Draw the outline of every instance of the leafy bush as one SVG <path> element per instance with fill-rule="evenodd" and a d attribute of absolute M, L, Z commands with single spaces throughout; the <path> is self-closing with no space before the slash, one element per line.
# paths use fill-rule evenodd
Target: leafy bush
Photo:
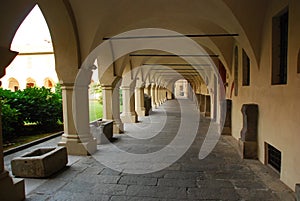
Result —
<path fill-rule="evenodd" d="M 1 101 L 1 108 L 2 114 L 1 112 L 2 122 L 3 140 L 4 141 L 6 141 L 12 139 L 14 136 L 15 138 L 15 129 L 16 123 L 18 120 L 18 115 L 20 115 L 20 113 L 15 109 L 9 108 L 11 107 L 7 104 L 5 104 L 5 101 Z"/>
<path fill-rule="evenodd" d="M 10 92 L 12 91 L 0 89 L 0 97 L 2 101 L 2 105 L 3 133 L 4 136 L 12 136 L 13 133 L 21 131 L 24 127 L 24 123 L 33 123 L 37 125 L 41 128 L 42 127 L 48 128 L 57 125 L 58 121 L 62 122 L 63 120 L 61 92 L 53 93 L 48 89 L 43 87 L 41 88 L 28 88 L 22 91 Z"/>

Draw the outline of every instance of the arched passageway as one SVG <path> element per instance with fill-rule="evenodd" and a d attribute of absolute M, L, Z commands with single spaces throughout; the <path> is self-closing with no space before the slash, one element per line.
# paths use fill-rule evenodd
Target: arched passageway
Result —
<path fill-rule="evenodd" d="M 154 1 L 141 2 L 134 0 L 129 5 L 127 1 L 117 3 L 102 1 L 83 4 L 79 1 L 37 1 L 44 15 L 50 30 L 55 52 L 56 69 L 62 87 L 64 110 L 64 134 L 59 144 L 68 147 L 69 154 L 86 155 L 96 151 L 96 144 L 89 134 L 88 107 L 88 85 L 92 74 L 96 71 L 103 90 L 103 119 L 114 120 L 116 128 L 122 129 L 124 124 L 137 122 L 138 118 L 145 114 L 145 94 L 151 97 L 151 105 L 153 109 L 158 108 L 167 100 L 174 98 L 174 83 L 179 79 L 186 79 L 191 88 L 189 99 L 198 103 L 196 108 L 207 117 L 211 118 L 217 124 L 223 124 L 225 102 L 221 97 L 226 97 L 227 111 L 230 115 L 230 133 L 241 145 L 242 153 L 248 145 L 255 150 L 255 158 L 268 165 L 272 165 L 268 159 L 273 157 L 272 150 L 280 155 L 277 166 L 282 167 L 278 173 L 282 181 L 293 189 L 300 178 L 296 168 L 300 161 L 297 157 L 299 150 L 297 143 L 299 126 L 293 119 L 299 119 L 298 108 L 299 88 L 298 66 L 299 42 L 299 11 L 300 3 L 296 1 L 273 2 L 254 0 L 247 0 L 242 3 L 238 1 L 215 0 L 207 1 L 203 0 L 190 2 L 176 1 L 172 3 L 166 1 L 158 3 Z M 13 60 L 17 53 L 10 50 L 10 46 L 14 34 L 24 18 L 34 6 L 34 2 L 9 1 L 5 3 L 7 10 L 2 13 L 6 20 L 0 20 L 2 38 L 0 44 L 2 73 L 9 63 Z M 259 115 L 254 135 L 247 133 L 244 118 L 249 104 L 258 106 Z M 176 54 L 169 49 L 185 35 L 189 41 L 200 47 L 196 53 L 190 51 L 182 44 L 176 48 Z M 161 33 L 154 29 L 142 30 L 149 27 L 159 27 L 169 31 Z M 72 94 L 79 86 L 80 92 L 74 104 Z M 82 120 L 78 129 L 74 122 L 79 116 Z M 73 116 L 72 103 L 80 110 Z M 100 45 L 106 46 L 107 51 L 97 52 Z M 282 82 L 273 82 L 272 77 L 282 77 Z M 122 114 L 120 110 L 120 88 L 122 92 Z M 279 59 L 269 59 L 281 51 Z M 252 137 L 241 136 L 241 129 L 244 134 Z M 156 48 L 156 45 L 162 45 L 162 49 Z M 276 41 L 280 46 L 273 47 Z M 284 23 L 277 23 L 280 18 Z M 240 108 L 245 108 L 243 115 Z M 83 77 L 77 76 L 80 71 Z M 118 38 L 111 38 L 119 34 Z M 124 52 L 127 47 L 130 51 Z M 88 79 L 82 79 L 85 75 Z"/>

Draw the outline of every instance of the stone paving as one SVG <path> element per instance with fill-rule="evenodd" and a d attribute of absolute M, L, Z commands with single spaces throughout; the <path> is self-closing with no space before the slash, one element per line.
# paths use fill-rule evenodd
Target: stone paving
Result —
<path fill-rule="evenodd" d="M 200 125 L 197 131 L 197 135 L 193 143 L 185 154 L 178 160 L 168 167 L 159 171 L 146 174 L 130 174 L 126 168 L 121 168 L 135 163 L 118 158 L 110 144 L 98 145 L 98 151 L 95 156 L 81 157 L 69 156 L 69 166 L 65 169 L 48 179 L 25 180 L 27 184 L 31 185 L 31 189 L 27 189 L 27 200 L 34 201 L 49 200 L 65 201 L 69 200 L 82 201 L 122 201 L 126 200 L 133 201 L 156 201 L 215 200 L 238 200 L 271 201 L 282 200 L 286 201 L 295 200 L 295 194 L 281 182 L 276 174 L 268 167 L 255 160 L 242 160 L 238 154 L 236 140 L 229 136 L 222 136 L 214 149 L 205 159 L 199 160 L 198 155 L 210 122 L 207 118 L 201 118 Z M 116 140 L 113 144 L 122 150 L 135 154 L 142 154 L 156 152 L 161 150 L 174 139 L 180 124 L 180 110 L 177 100 L 167 102 L 152 112 L 151 116 L 140 119 L 138 124 L 125 124 L 126 133 L 122 135 L 115 135 Z M 112 170 L 99 162 L 99 160 L 113 161 L 119 171 Z M 188 100 L 180 100 L 192 110 L 196 110 Z M 149 161 L 149 167 L 158 167 L 160 161 Z M 140 134 L 140 138 L 146 138 L 157 133 L 160 133 L 148 139 L 136 139 L 132 137 Z M 5 161 L 9 169 L 9 159 L 14 156 L 6 156 Z M 55 139 L 48 143 L 56 144 L 59 139 Z"/>

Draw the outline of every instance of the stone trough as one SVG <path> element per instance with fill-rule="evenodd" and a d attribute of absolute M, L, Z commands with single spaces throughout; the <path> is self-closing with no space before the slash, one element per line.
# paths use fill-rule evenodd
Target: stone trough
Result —
<path fill-rule="evenodd" d="M 106 121 L 101 120 L 97 120 L 95 121 L 90 123 L 90 129 L 92 134 L 95 139 L 96 137 L 97 144 L 103 144 L 107 143 L 112 140 L 113 136 L 113 121 L 110 121 L 106 120 Z"/>
<path fill-rule="evenodd" d="M 34 150 L 19 157 L 14 158 L 11 162 L 12 173 L 17 177 L 30 178 L 43 178 L 48 177 L 57 172 L 61 169 L 65 167 L 68 162 L 67 151 L 66 147 L 53 147 L 51 148 L 39 148 Z"/>

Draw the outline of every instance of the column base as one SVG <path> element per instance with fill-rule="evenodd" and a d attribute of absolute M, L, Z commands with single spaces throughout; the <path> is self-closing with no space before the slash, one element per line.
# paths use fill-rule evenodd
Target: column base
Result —
<path fill-rule="evenodd" d="M 113 133 L 116 134 L 120 134 L 124 133 L 124 124 L 122 122 L 118 122 L 118 123 L 114 121 L 113 126 Z"/>
<path fill-rule="evenodd" d="M 63 138 L 61 142 L 58 143 L 58 146 L 64 146 L 68 149 L 67 150 L 68 155 L 74 155 L 87 156 L 92 154 L 96 152 L 97 150 L 97 143 L 96 139 L 91 139 L 90 141 L 86 142 L 80 142 L 79 139 L 63 139 L 65 138 L 63 135 L 62 139 Z"/>
<path fill-rule="evenodd" d="M 238 142 L 239 148 L 239 152 L 242 158 L 245 159 L 255 159 L 259 158 L 256 156 L 258 155 L 257 150 L 257 142 L 251 141 L 244 141 L 240 139 L 239 140 L 239 144 Z"/>
<path fill-rule="evenodd" d="M 136 112 L 139 117 L 144 117 L 146 115 L 145 108 L 137 108 Z"/>
<path fill-rule="evenodd" d="M 122 113 L 120 116 L 122 123 L 136 123 L 137 121 L 137 115 L 133 113 Z"/>
<path fill-rule="evenodd" d="M 0 174 L 0 189 L 1 189 L 0 193 L 0 197 L 2 201 L 20 201 L 25 200 L 25 187 L 24 180 L 22 179 L 11 178 L 9 175 L 10 174 L 6 171 L 4 171 L 4 172 Z"/>
<path fill-rule="evenodd" d="M 211 116 L 210 112 L 205 112 L 204 114 L 206 117 L 210 117 Z"/>

